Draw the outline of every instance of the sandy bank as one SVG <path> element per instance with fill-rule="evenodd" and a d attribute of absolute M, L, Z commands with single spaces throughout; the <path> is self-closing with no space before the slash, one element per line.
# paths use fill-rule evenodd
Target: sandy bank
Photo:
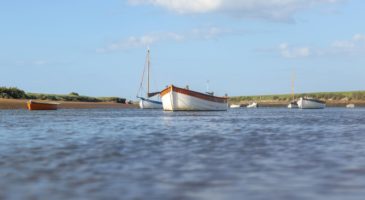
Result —
<path fill-rule="evenodd" d="M 137 105 L 125 104 L 110 102 L 66 102 L 60 101 L 59 109 L 102 109 L 106 108 L 117 109 L 135 108 L 139 107 Z M 8 99 L 1 99 L 0 97 L 0 109 L 27 109 L 26 104 L 28 100 Z"/>

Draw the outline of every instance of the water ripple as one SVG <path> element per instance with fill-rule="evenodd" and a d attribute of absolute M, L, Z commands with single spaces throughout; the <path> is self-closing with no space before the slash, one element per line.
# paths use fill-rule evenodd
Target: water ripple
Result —
<path fill-rule="evenodd" d="M 267 109 L 241 109 L 224 112 L 179 112 L 175 113 L 159 111 L 129 110 L 66 110 L 39 112 L 0 110 L 0 199 L 189 199 L 281 199 L 362 199 L 365 194 L 365 134 L 365 109 L 290 110 L 286 109 Z"/>

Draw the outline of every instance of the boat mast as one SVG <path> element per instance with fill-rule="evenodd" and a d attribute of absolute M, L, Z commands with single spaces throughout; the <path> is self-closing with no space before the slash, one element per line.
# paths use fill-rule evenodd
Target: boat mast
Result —
<path fill-rule="evenodd" d="M 293 72 L 292 77 L 292 89 L 291 87 L 292 91 L 291 90 L 292 93 L 292 101 L 294 101 L 295 97 L 294 85 L 295 83 L 295 72 Z"/>
<path fill-rule="evenodd" d="M 209 93 L 210 91 L 209 85 L 210 81 L 208 79 L 206 82 L 206 92 Z"/>
<path fill-rule="evenodd" d="M 150 50 L 148 47 L 147 54 L 147 60 L 148 70 L 147 77 L 148 75 L 147 86 L 147 97 L 149 96 L 150 90 Z"/>

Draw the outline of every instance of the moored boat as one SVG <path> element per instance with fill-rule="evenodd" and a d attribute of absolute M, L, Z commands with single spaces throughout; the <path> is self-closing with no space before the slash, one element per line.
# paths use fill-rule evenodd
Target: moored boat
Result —
<path fill-rule="evenodd" d="M 317 99 L 306 97 L 301 97 L 298 101 L 297 103 L 299 108 L 304 109 L 321 109 L 325 108 L 326 105 L 325 102 Z"/>
<path fill-rule="evenodd" d="M 211 94 L 206 94 L 194 91 L 187 89 L 177 87 L 173 85 L 170 85 L 160 93 L 163 105 L 163 109 L 166 111 L 227 111 L 228 107 L 228 97 L 218 97 Z"/>
<path fill-rule="evenodd" d="M 292 109 L 297 108 L 299 108 L 298 105 L 297 101 L 293 101 L 288 104 L 288 108 Z"/>
<path fill-rule="evenodd" d="M 58 108 L 59 103 L 49 102 L 42 102 L 30 100 L 30 101 L 27 102 L 27 106 L 28 110 L 57 110 Z"/>
<path fill-rule="evenodd" d="M 144 97 L 139 97 L 140 99 L 139 105 L 141 109 L 161 109 L 162 107 L 162 102 L 154 100 L 143 98 Z"/>
<path fill-rule="evenodd" d="M 241 106 L 237 104 L 231 104 L 230 107 L 231 109 L 240 108 Z"/>
<path fill-rule="evenodd" d="M 253 102 L 251 103 L 245 107 L 249 108 L 257 108 L 258 106 L 259 105 L 255 102 Z"/>
<path fill-rule="evenodd" d="M 290 109 L 295 109 L 299 108 L 298 103 L 295 99 L 295 91 L 294 87 L 295 81 L 295 75 L 293 72 L 292 79 L 292 86 L 291 90 L 292 88 L 291 92 L 292 100 L 288 105 L 287 107 Z"/>
<path fill-rule="evenodd" d="M 143 109 L 162 109 L 162 102 L 156 99 L 154 100 L 150 98 L 160 94 L 160 92 L 156 92 L 150 93 L 150 51 L 148 48 L 147 53 L 146 60 L 146 64 L 144 69 L 143 71 L 142 78 L 140 86 L 138 93 L 140 93 L 143 87 L 143 83 L 145 76 L 145 72 L 147 68 L 147 92 L 146 97 L 142 97 L 137 94 L 137 98 L 140 99 L 139 104 L 140 108 Z"/>
<path fill-rule="evenodd" d="M 346 104 L 346 108 L 355 108 L 355 104 L 348 104 L 347 106 Z"/>

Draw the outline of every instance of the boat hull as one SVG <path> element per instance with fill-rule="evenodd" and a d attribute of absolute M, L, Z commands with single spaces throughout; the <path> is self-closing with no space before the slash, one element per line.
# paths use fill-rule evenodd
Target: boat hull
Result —
<path fill-rule="evenodd" d="M 291 102 L 288 106 L 289 109 L 295 109 L 299 108 L 297 102 Z"/>
<path fill-rule="evenodd" d="M 300 98 L 297 103 L 299 108 L 302 109 L 322 109 L 326 107 L 324 106 L 326 106 L 324 102 L 312 99 L 310 99 Z"/>
<path fill-rule="evenodd" d="M 29 101 L 28 100 L 27 105 L 28 110 L 57 110 L 58 108 L 59 103 L 58 105 L 58 103 L 54 103 L 42 102 Z"/>
<path fill-rule="evenodd" d="M 218 97 L 204 94 L 186 89 L 180 88 L 174 86 L 170 86 L 161 92 L 161 97 L 163 105 L 163 109 L 166 111 L 227 111 L 228 107 L 227 98 L 223 97 Z"/>
<path fill-rule="evenodd" d="M 162 102 L 152 100 L 148 99 L 143 99 L 145 98 L 141 99 L 140 100 L 139 105 L 141 109 L 162 109 Z"/>
<path fill-rule="evenodd" d="M 254 102 L 255 103 L 252 103 L 246 106 L 246 108 L 257 108 L 258 106 L 258 104 Z"/>
<path fill-rule="evenodd" d="M 233 109 L 240 108 L 240 105 L 233 104 L 229 106 L 231 107 L 229 108 Z"/>

